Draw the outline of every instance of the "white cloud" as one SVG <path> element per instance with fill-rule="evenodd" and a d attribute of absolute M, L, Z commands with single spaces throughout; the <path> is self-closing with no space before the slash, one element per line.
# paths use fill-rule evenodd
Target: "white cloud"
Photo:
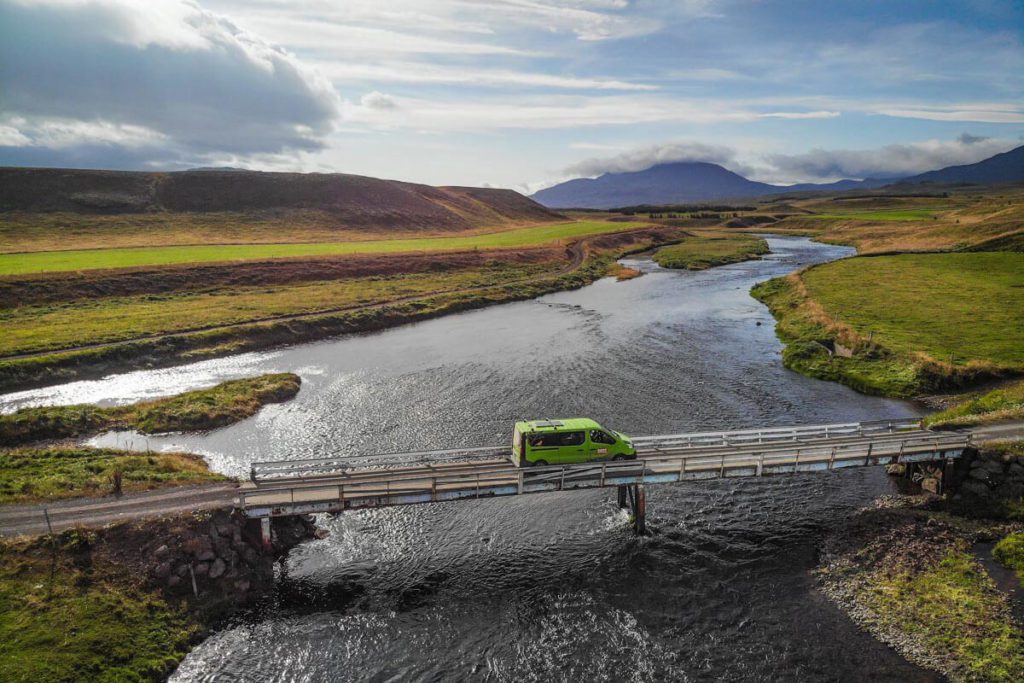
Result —
<path fill-rule="evenodd" d="M 60 148 L 79 144 L 154 148 L 163 145 L 180 153 L 271 153 L 294 149 L 319 149 L 340 116 L 341 101 L 331 82 L 286 51 L 187 0 L 159 0 L 143 2 L 124 0 L 46 0 L 30 3 L 0 0 L 0 114 L 33 144 Z"/>
<path fill-rule="evenodd" d="M 953 165 L 972 164 L 1020 145 L 1020 141 L 964 134 L 953 140 L 934 139 L 916 143 L 888 145 L 880 148 L 863 150 L 833 150 L 815 149 L 805 153 L 792 155 L 776 154 L 768 156 L 766 160 L 775 170 L 777 177 L 799 181 L 804 179 L 829 180 L 844 178 L 888 177 L 908 176 Z"/>
<path fill-rule="evenodd" d="M 422 84 L 426 83 L 492 87 L 504 87 L 512 85 L 541 88 L 638 91 L 657 91 L 659 86 L 602 78 L 569 76 L 539 72 L 529 72 L 499 69 L 485 69 L 463 66 L 442 66 L 403 61 L 371 64 L 365 62 L 332 61 L 315 63 L 318 70 L 336 82 L 346 83 L 391 82 Z"/>
<path fill-rule="evenodd" d="M 360 102 L 361 106 L 369 109 L 386 110 L 398 109 L 398 105 L 393 98 L 378 91 L 374 91 L 361 97 Z"/>
<path fill-rule="evenodd" d="M 732 167 L 736 167 L 736 151 L 730 147 L 713 145 L 696 142 L 677 142 L 668 144 L 645 146 L 610 157 L 589 159 L 573 164 L 565 169 L 565 174 L 570 177 L 592 177 L 607 173 L 616 173 L 640 171 L 659 164 L 684 161 L 709 162 Z"/>

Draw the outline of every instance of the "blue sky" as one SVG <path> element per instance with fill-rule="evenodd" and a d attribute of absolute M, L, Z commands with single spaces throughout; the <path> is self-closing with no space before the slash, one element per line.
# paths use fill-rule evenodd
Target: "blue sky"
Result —
<path fill-rule="evenodd" d="M 439 184 L 486 184 L 528 191 L 573 176 L 642 168 L 655 162 L 686 159 L 714 161 L 759 180 L 779 183 L 913 173 L 955 163 L 969 163 L 1024 143 L 1024 3 L 1016 1 L 902 2 L 814 2 L 771 0 L 237 0 L 0 0 L 0 164 L 175 170 L 200 165 L 227 165 L 270 170 L 345 172 Z"/>

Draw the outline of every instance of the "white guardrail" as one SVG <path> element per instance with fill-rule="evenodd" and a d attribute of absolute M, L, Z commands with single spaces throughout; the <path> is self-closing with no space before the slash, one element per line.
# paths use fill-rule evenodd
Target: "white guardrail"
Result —
<path fill-rule="evenodd" d="M 640 454 L 669 450 L 676 451 L 681 449 L 807 441 L 848 437 L 861 437 L 920 429 L 920 420 L 916 418 L 877 421 L 730 431 L 684 433 L 667 435 L 632 437 L 632 442 Z M 327 458 L 256 462 L 251 465 L 250 479 L 257 484 L 275 479 L 326 476 L 368 467 L 383 469 L 427 463 L 470 462 L 480 460 L 509 459 L 511 454 L 509 445 L 423 451 L 395 452 L 342 456 Z"/>
<path fill-rule="evenodd" d="M 316 468 L 311 475 L 264 481 L 239 493 L 239 506 L 253 517 L 340 511 L 350 509 L 632 484 L 663 483 L 712 478 L 759 476 L 903 462 L 922 462 L 957 458 L 971 443 L 971 434 L 950 432 L 938 433 L 915 429 L 916 420 L 859 425 L 831 425 L 814 428 L 779 429 L 727 433 L 731 436 L 741 435 L 742 444 L 716 433 L 717 440 L 709 441 L 710 433 L 670 436 L 659 442 L 659 448 L 644 451 L 635 461 L 589 463 L 522 468 L 499 461 L 477 462 L 427 462 L 398 469 L 354 468 L 339 472 L 334 461 L 307 461 L 292 464 L 305 471 Z M 468 449 L 444 453 L 491 451 L 496 449 Z M 321 468 L 335 467 L 331 475 Z"/>

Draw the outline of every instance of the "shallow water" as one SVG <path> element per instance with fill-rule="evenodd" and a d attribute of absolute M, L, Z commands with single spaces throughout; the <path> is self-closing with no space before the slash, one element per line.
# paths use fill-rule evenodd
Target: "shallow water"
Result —
<path fill-rule="evenodd" d="M 813 588 L 816 547 L 828 528 L 891 487 L 878 468 L 757 480 L 712 481 L 650 488 L 648 507 L 653 536 L 636 540 L 608 491 L 590 491 L 357 512 L 322 521 L 332 536 L 297 548 L 284 565 L 278 593 L 261 612 L 214 635 L 189 655 L 172 680 L 688 680 L 692 679 L 921 680 L 930 677 L 857 629 Z M 625 261 L 647 273 L 629 282 L 603 280 L 585 288 L 397 328 L 389 331 L 1 396 L 0 410 L 41 403 L 133 401 L 261 372 L 295 371 L 304 385 L 295 401 L 267 408 L 251 420 L 207 434 L 148 437 L 127 433 L 104 435 L 94 443 L 156 449 L 181 448 L 203 453 L 218 471 L 244 476 L 251 461 L 504 443 L 516 418 L 588 415 L 629 434 L 873 419 L 917 414 L 911 404 L 860 395 L 844 387 L 803 377 L 782 368 L 771 315 L 747 293 L 753 284 L 804 265 L 849 255 L 853 250 L 792 238 L 772 238 L 770 258 L 696 273 L 664 271 L 645 258 Z"/>

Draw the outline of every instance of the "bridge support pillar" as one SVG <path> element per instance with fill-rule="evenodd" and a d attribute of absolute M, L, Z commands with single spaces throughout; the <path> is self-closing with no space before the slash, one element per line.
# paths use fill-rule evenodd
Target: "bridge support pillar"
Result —
<path fill-rule="evenodd" d="M 631 513 L 631 523 L 637 535 L 646 535 L 646 496 L 643 484 L 631 484 L 617 486 L 618 505 L 620 509 L 629 509 Z"/>
<path fill-rule="evenodd" d="M 637 535 L 646 535 L 646 498 L 645 489 L 643 484 L 637 484 L 633 486 L 633 508 L 634 528 Z"/>
<path fill-rule="evenodd" d="M 269 551 L 272 549 L 271 520 L 268 516 L 260 519 L 261 542 L 265 551 Z"/>

